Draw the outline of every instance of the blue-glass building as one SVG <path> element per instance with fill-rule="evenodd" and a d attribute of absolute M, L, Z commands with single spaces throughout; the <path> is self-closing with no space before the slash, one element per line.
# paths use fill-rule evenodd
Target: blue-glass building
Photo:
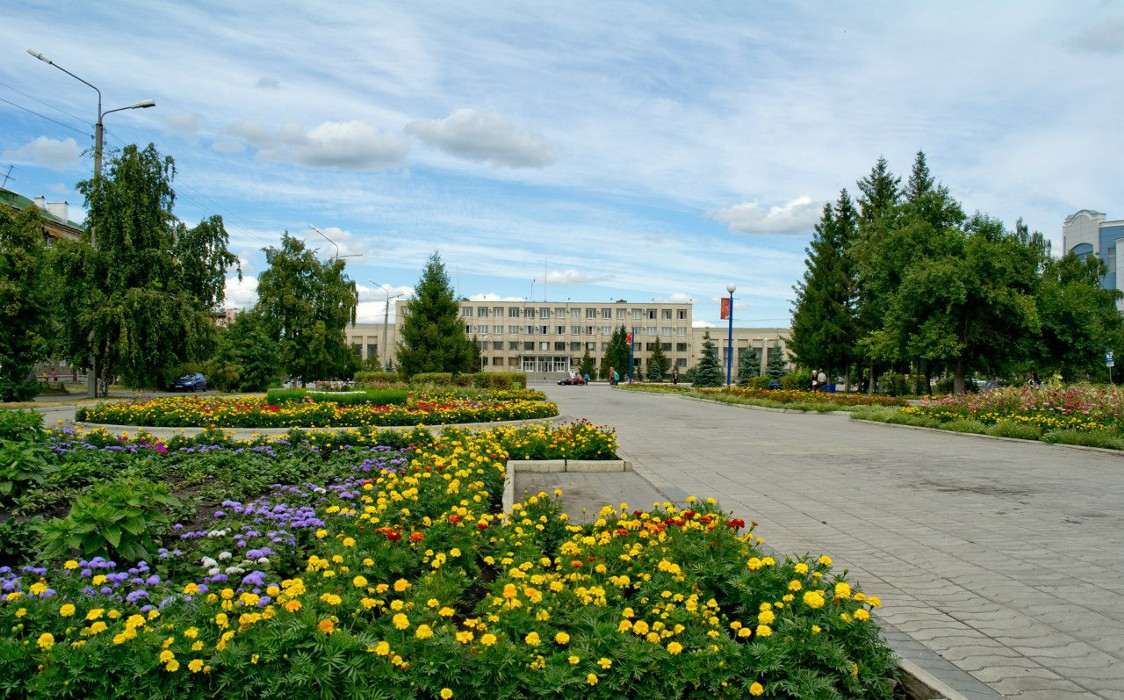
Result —
<path fill-rule="evenodd" d="M 1124 244 L 1124 220 L 1107 221 L 1104 213 L 1088 210 L 1081 210 L 1067 217 L 1063 225 L 1063 246 L 1066 253 L 1072 252 L 1082 258 L 1095 254 L 1107 263 L 1108 272 L 1101 281 L 1104 287 L 1110 289 L 1124 290 L 1124 271 L 1117 266 L 1117 249 Z M 1118 310 L 1124 312 L 1124 299 L 1117 302 Z"/>

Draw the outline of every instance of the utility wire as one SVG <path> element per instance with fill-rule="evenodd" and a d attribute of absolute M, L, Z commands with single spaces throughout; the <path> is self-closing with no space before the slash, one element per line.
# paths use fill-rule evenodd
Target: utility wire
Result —
<path fill-rule="evenodd" d="M 77 133 L 90 137 L 92 135 L 73 126 L 57 120 L 53 118 L 35 111 L 29 108 L 16 103 L 4 98 L 0 98 L 0 101 L 8 104 L 42 118 Z"/>

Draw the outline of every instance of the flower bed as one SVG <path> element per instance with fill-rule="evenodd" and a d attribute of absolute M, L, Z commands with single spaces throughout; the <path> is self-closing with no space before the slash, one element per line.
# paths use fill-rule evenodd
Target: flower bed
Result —
<path fill-rule="evenodd" d="M 692 396 L 721 402 L 789 408 L 800 410 L 828 411 L 861 406 L 904 406 L 907 402 L 901 398 L 878 395 L 872 395 L 853 393 L 832 393 L 782 389 L 772 390 L 749 387 L 710 388 L 675 387 L 654 385 L 621 386 L 625 390 L 673 393 L 682 393 Z"/>
<path fill-rule="evenodd" d="M 285 428 L 308 426 L 329 427 L 439 425 L 553 417 L 558 414 L 557 405 L 547 402 L 542 392 L 495 392 L 491 395 L 466 396 L 462 393 L 418 393 L 404 405 L 377 405 L 371 404 L 341 405 L 331 401 L 310 401 L 270 404 L 260 396 L 226 398 L 214 397 L 165 397 L 136 401 L 100 403 L 92 407 L 78 409 L 76 419 L 83 422 L 158 427 Z"/>
<path fill-rule="evenodd" d="M 1016 388 L 1011 387 L 957 396 L 950 396 L 904 409 L 905 413 L 934 419 L 943 423 L 958 420 L 974 420 L 989 426 L 1003 421 L 1011 421 L 1036 427 L 1040 432 L 1063 430 L 1084 431 L 1109 430 L 1119 433 L 1124 431 L 1124 391 L 1083 385 L 1071 387 Z"/>
<path fill-rule="evenodd" d="M 507 456 L 504 430 L 452 431 L 411 447 L 322 445 L 310 435 L 301 449 L 327 467 L 313 480 L 273 486 L 260 499 L 228 499 L 205 526 L 183 526 L 149 562 L 113 562 L 101 557 L 76 557 L 57 567 L 0 568 L 0 676 L 6 693 L 21 697 L 118 697 L 122 689 L 143 697 L 359 697 L 430 698 L 633 697 L 639 681 L 648 697 L 890 697 L 894 663 L 870 614 L 881 603 L 833 572 L 829 557 L 775 560 L 760 551 L 751 525 L 722 512 L 713 500 L 647 511 L 607 507 L 591 526 L 571 526 L 552 499 L 534 496 L 508 514 L 494 511 Z M 178 442 L 131 441 L 113 454 L 136 463 L 190 462 L 232 447 L 209 448 L 180 438 Z M 292 443 L 233 447 L 268 462 L 297 449 Z"/>

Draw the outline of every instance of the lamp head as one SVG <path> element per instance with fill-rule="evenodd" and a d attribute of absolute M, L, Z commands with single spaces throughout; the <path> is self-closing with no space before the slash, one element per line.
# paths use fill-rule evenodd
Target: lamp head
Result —
<path fill-rule="evenodd" d="M 729 283 L 726 287 L 727 291 L 731 294 L 733 294 L 736 289 L 736 285 L 733 283 Z"/>
<path fill-rule="evenodd" d="M 54 64 L 50 59 L 40 52 L 39 52 L 31 48 L 27 49 L 27 53 L 40 60 L 49 64 Z"/>
<path fill-rule="evenodd" d="M 147 99 L 128 106 L 129 109 L 139 109 L 155 107 L 157 103 L 151 99 Z"/>

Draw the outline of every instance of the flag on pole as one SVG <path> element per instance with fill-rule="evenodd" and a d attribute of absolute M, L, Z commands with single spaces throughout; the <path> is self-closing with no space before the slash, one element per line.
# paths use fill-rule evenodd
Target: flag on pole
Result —
<path fill-rule="evenodd" d="M 727 320 L 731 318 L 730 307 L 730 298 L 721 298 L 721 314 L 720 318 L 723 320 Z"/>

